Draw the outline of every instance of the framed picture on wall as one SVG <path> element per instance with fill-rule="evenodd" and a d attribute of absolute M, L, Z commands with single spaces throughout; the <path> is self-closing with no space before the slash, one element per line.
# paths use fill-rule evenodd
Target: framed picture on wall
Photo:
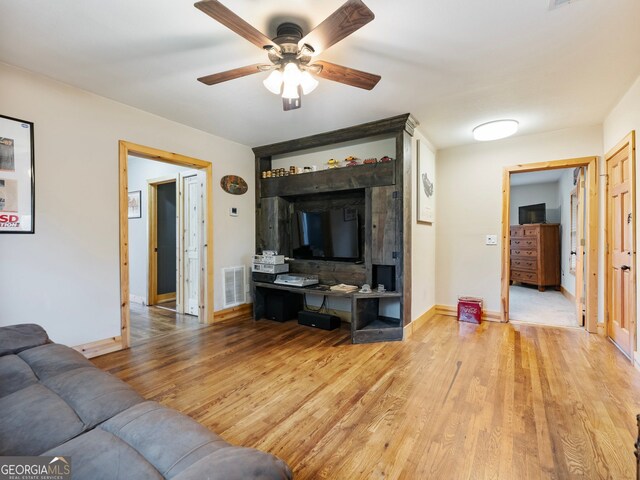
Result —
<path fill-rule="evenodd" d="M 32 122 L 11 117 L 0 115 L 0 233 L 34 233 L 35 200 L 34 159 L 34 131 Z"/>
<path fill-rule="evenodd" d="M 134 191 L 132 192 L 128 192 L 128 218 L 131 219 L 142 218 L 141 197 L 141 191 Z"/>
<path fill-rule="evenodd" d="M 417 157 L 417 222 L 422 223 L 427 223 L 432 224 L 435 219 L 435 204 L 434 200 L 435 178 L 435 163 L 430 157 L 426 155 L 426 151 L 424 146 L 419 139 L 416 143 Z"/>

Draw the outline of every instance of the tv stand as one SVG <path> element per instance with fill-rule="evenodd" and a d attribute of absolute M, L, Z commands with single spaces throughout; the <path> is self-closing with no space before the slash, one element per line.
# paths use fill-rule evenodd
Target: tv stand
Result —
<path fill-rule="evenodd" d="M 266 304 L 270 291 L 284 291 L 301 295 L 310 294 L 331 297 L 349 298 L 351 302 L 351 343 L 369 343 L 381 341 L 399 341 L 403 339 L 403 327 L 400 319 L 379 315 L 380 299 L 396 299 L 400 301 L 401 296 L 400 292 L 381 292 L 373 291 L 369 293 L 349 292 L 341 292 L 328 289 L 321 289 L 316 286 L 304 287 L 294 287 L 262 282 L 253 282 L 255 295 L 254 302 L 254 316 L 257 320 L 265 317 Z"/>

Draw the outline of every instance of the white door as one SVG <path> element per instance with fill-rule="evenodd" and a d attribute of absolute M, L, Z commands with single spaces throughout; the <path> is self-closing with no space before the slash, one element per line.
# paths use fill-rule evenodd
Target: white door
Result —
<path fill-rule="evenodd" d="M 202 201 L 203 183 L 197 174 L 192 176 L 183 177 L 183 203 L 184 207 L 183 226 L 183 246 L 184 250 L 183 277 L 183 283 L 184 313 L 198 316 L 199 310 L 200 273 L 201 265 L 200 259 L 201 251 L 201 244 L 200 237 L 202 229 Z"/>

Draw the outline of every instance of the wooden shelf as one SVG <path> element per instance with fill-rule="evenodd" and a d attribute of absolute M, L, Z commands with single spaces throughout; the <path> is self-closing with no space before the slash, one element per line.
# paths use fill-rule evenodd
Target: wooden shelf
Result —
<path fill-rule="evenodd" d="M 371 187 L 391 185 L 395 184 L 395 159 L 389 162 L 360 165 L 352 167 L 344 167 L 282 177 L 261 179 L 261 197 L 271 197 L 280 196 L 284 197 L 308 194 L 360 189 Z"/>

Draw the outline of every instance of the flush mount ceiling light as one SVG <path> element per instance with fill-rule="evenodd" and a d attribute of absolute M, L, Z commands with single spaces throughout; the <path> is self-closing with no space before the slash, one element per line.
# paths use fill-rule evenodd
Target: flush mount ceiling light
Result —
<path fill-rule="evenodd" d="M 309 94 L 317 87 L 318 83 L 314 76 L 368 90 L 373 89 L 382 77 L 324 61 L 313 60 L 316 56 L 373 20 L 375 14 L 360 0 L 349 0 L 313 30 L 303 37 L 302 29 L 298 25 L 291 23 L 283 23 L 277 29 L 277 37 L 270 39 L 236 15 L 216 0 L 204 0 L 196 3 L 195 7 L 268 53 L 270 64 L 256 64 L 198 78 L 200 82 L 211 85 L 261 72 L 271 72 L 263 82 L 264 86 L 272 93 L 282 96 L 284 111 L 301 108 L 300 96 Z"/>
<path fill-rule="evenodd" d="M 489 141 L 496 140 L 508 137 L 516 133 L 518 130 L 519 123 L 514 120 L 498 120 L 485 123 L 478 126 L 473 129 L 473 135 L 475 140 L 480 141 Z"/>

